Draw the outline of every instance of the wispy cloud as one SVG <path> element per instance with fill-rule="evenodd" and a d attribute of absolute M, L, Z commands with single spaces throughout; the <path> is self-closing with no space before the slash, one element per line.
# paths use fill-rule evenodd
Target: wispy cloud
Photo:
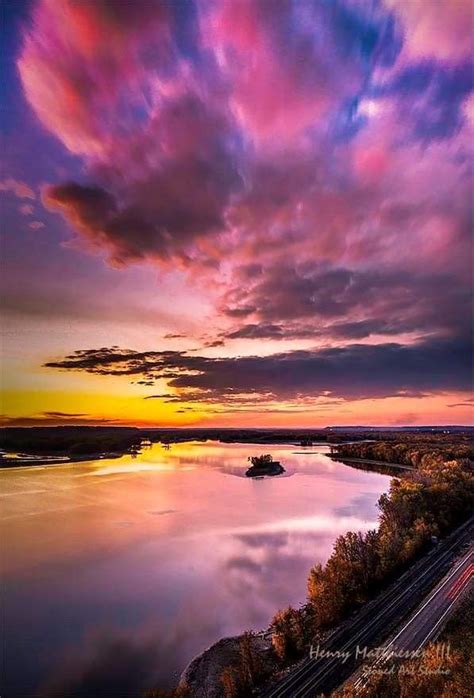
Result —
<path fill-rule="evenodd" d="M 13 178 L 9 177 L 0 181 L 0 191 L 11 193 L 17 198 L 22 199 L 36 199 L 36 195 L 32 188 L 29 185 L 22 181 L 17 180 Z"/>

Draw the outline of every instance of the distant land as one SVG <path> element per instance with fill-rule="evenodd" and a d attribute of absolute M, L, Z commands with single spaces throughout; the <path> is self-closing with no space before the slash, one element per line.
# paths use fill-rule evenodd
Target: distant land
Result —
<path fill-rule="evenodd" d="M 53 426 L 5 427 L 0 430 L 0 467 L 13 467 L 55 462 L 74 461 L 119 457 L 127 453 L 137 453 L 145 442 L 160 442 L 166 445 L 179 442 L 212 440 L 228 443 L 249 443 L 265 445 L 281 443 L 292 443 L 304 447 L 311 443 L 321 442 L 335 445 L 349 441 L 378 440 L 393 441 L 400 434 L 417 435 L 425 441 L 436 436 L 449 445 L 453 436 L 466 443 L 473 441 L 474 427 L 458 425 L 433 425 L 411 427 L 341 426 L 312 429 L 228 428 L 148 428 L 108 426 Z"/>
<path fill-rule="evenodd" d="M 412 426 L 408 425 L 400 426 L 384 426 L 386 425 L 368 426 L 361 425 L 357 426 L 346 425 L 342 426 L 329 426 L 324 428 L 325 430 L 338 431 L 401 431 L 418 432 L 431 431 L 458 430 L 474 429 L 474 425 L 430 425 Z"/>

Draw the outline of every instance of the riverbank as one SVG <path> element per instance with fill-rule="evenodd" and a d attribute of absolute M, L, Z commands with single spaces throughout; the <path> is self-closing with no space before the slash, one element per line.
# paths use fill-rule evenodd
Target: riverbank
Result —
<path fill-rule="evenodd" d="M 260 695 L 271 686 L 285 680 L 301 666 L 305 664 L 306 656 L 300 656 L 299 661 L 282 661 L 279 655 L 278 630 L 275 621 L 265 630 L 221 639 L 192 660 L 182 673 L 177 688 L 176 697 L 199 698 L 203 695 L 213 698 L 222 698 L 223 685 L 232 667 L 236 687 L 245 670 L 246 663 L 253 667 L 253 683 L 246 687 L 254 694 Z M 438 577 L 450 566 L 465 543 L 467 533 L 472 536 L 472 519 L 448 535 L 438 548 L 428 548 L 411 563 L 400 578 L 396 579 L 357 609 L 356 613 L 323 631 L 317 631 L 308 647 L 323 646 L 328 642 L 332 642 L 334 652 L 362 627 L 370 626 L 369 620 L 384 612 L 404 590 L 412 585 L 414 589 L 413 598 L 405 604 L 415 607 L 426 589 L 419 589 L 417 580 L 422 579 L 424 566 L 431 563 L 436 555 L 446 558 L 439 568 Z M 383 624 L 373 633 L 373 641 L 382 642 L 397 626 L 401 617 L 399 612 L 388 619 L 384 616 Z M 306 613 L 311 619 L 311 608 L 309 603 L 296 613 Z M 448 557 L 442 549 L 444 545 L 450 553 Z M 246 645 L 247 658 L 242 650 L 242 645 Z M 457 547 L 452 543 L 458 538 Z M 429 581 L 426 588 L 432 588 Z M 406 608 L 404 604 L 402 616 Z"/>

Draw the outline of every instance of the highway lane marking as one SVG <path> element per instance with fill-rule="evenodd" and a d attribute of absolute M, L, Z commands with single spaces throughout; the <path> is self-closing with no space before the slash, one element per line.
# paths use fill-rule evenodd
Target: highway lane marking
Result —
<path fill-rule="evenodd" d="M 392 601 L 389 606 L 380 613 L 378 617 L 374 618 L 372 622 L 367 625 L 357 633 L 356 637 L 347 642 L 340 651 L 344 651 L 352 644 L 363 635 L 364 631 L 370 629 L 375 623 L 380 622 L 383 618 L 393 607 L 397 603 L 398 603 L 401 597 L 399 596 Z M 331 669 L 337 664 L 336 660 L 332 660 L 325 666 L 320 667 L 319 671 L 307 679 L 299 689 L 292 696 L 292 698 L 297 698 L 297 696 L 302 695 L 300 691 L 305 691 L 309 683 L 313 683 L 316 678 L 320 677 L 321 673 L 326 672 Z M 442 561 L 451 551 L 451 545 L 442 555 L 440 559 L 436 561 L 424 571 L 419 579 L 423 579 L 426 575 L 430 573 L 434 567 Z M 413 585 L 413 582 L 402 594 L 402 596 L 410 592 Z M 301 667 L 300 673 L 302 679 L 305 671 L 301 671 L 307 667 Z M 453 572 L 450 576 L 466 561 L 464 559 L 459 566 Z M 286 685 L 285 689 L 289 687 Z"/>
<path fill-rule="evenodd" d="M 472 552 L 471 549 L 452 571 L 448 577 L 443 581 L 442 585 L 433 592 L 429 598 L 417 612 L 405 625 L 391 642 L 387 646 L 387 651 L 391 647 L 400 636 L 415 619 L 432 599 L 437 595 L 454 574 L 456 574 L 471 556 Z M 357 688 L 364 686 L 365 678 L 362 674 L 353 685 Z M 381 665 L 386 661 L 387 657 L 380 657 L 374 664 L 374 666 Z M 428 638 L 432 631 L 429 632 Z M 449 608 L 451 608 L 454 603 L 453 603 Z"/>
<path fill-rule="evenodd" d="M 419 614 L 433 598 L 437 596 L 453 575 L 457 573 L 466 562 L 471 557 L 472 551 L 469 551 L 468 555 L 462 559 L 449 576 L 444 581 L 441 586 L 437 588 L 426 602 L 408 622 L 391 642 L 387 646 L 387 651 L 393 645 L 398 638 L 413 622 Z M 420 649 L 424 644 L 433 634 L 457 600 L 459 598 L 459 594 L 458 594 L 435 625 L 424 639 L 419 645 Z M 375 662 L 375 666 L 378 664 L 383 664 L 388 658 L 381 658 Z M 354 684 L 357 687 L 363 684 L 363 676 Z M 471 562 L 470 567 L 466 568 L 468 572 L 474 566 Z"/>
<path fill-rule="evenodd" d="M 441 585 L 437 587 L 431 595 L 423 605 L 417 612 L 406 624 L 400 631 L 397 635 L 390 643 L 388 646 L 389 647 L 395 643 L 398 638 L 406 629 L 417 617 L 432 600 L 444 587 L 447 583 L 459 570 L 466 562 L 472 554 L 470 550 L 467 558 L 463 558 L 460 562 L 444 581 Z"/>
<path fill-rule="evenodd" d="M 445 617 L 458 600 L 462 592 L 460 592 L 451 602 L 451 603 L 442 615 L 435 625 L 424 639 L 421 644 L 422 647 L 426 641 L 427 642 L 429 638 L 435 635 L 436 631 L 442 622 Z M 470 577 L 467 582 L 470 583 Z"/>
<path fill-rule="evenodd" d="M 459 587 L 457 591 L 456 598 L 458 598 L 470 584 L 473 574 L 471 574 L 463 580 L 463 584 Z"/>
<path fill-rule="evenodd" d="M 461 576 L 450 589 L 446 597 L 450 599 L 456 596 L 457 592 L 460 588 L 464 586 L 465 582 L 469 580 L 474 574 L 474 563 L 471 563 L 469 567 L 465 570 Z"/>

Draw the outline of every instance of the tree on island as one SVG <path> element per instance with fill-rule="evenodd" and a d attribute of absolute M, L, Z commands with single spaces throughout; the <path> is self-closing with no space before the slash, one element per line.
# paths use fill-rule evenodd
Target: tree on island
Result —
<path fill-rule="evenodd" d="M 273 461 L 273 457 L 269 454 L 249 457 L 248 460 L 252 465 L 253 467 L 258 468 L 264 467 L 270 465 Z"/>
<path fill-rule="evenodd" d="M 251 477 L 267 475 L 278 475 L 284 472 L 284 469 L 279 461 L 274 461 L 272 456 L 269 454 L 264 455 L 249 457 L 248 460 L 252 465 L 246 472 L 246 477 Z"/>

